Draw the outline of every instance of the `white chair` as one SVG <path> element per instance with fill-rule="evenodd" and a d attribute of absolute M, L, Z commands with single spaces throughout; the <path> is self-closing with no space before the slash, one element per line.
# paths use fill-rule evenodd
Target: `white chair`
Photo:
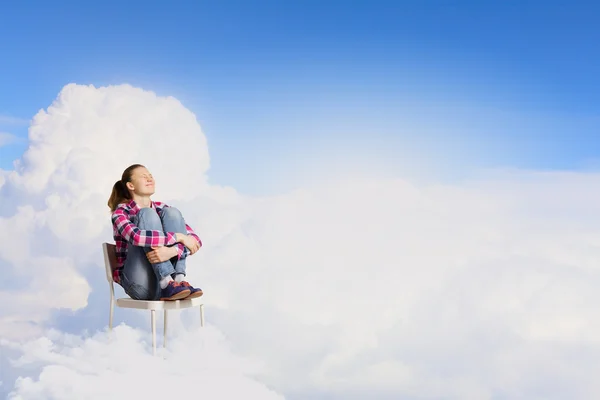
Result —
<path fill-rule="evenodd" d="M 156 355 L 156 310 L 164 310 L 164 332 L 163 347 L 166 347 L 167 341 L 167 311 L 174 309 L 183 309 L 193 307 L 200 307 L 200 318 L 201 326 L 204 327 L 204 309 L 201 296 L 190 300 L 160 301 L 150 301 L 136 300 L 129 298 L 122 298 L 116 299 L 116 306 L 123 308 L 142 309 L 151 311 L 151 318 L 152 338 L 153 354 Z M 113 314 L 115 302 L 113 273 L 117 265 L 115 252 L 116 246 L 113 244 L 103 243 L 103 249 L 107 279 L 110 287 L 110 303 L 109 326 L 109 331 L 112 331 L 113 319 Z"/>

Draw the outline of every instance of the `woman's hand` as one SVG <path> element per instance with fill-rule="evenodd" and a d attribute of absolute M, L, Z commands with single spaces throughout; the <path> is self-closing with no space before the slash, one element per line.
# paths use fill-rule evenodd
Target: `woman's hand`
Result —
<path fill-rule="evenodd" d="M 201 247 L 199 243 L 193 236 L 189 235 L 185 235 L 182 242 L 189 250 L 190 251 L 190 255 L 192 255 L 200 249 L 200 247 Z"/>
<path fill-rule="evenodd" d="M 146 253 L 147 259 L 151 262 L 149 263 L 155 264 L 161 262 L 166 261 L 178 255 L 177 249 L 175 246 L 171 247 L 162 246 L 160 247 L 152 247 L 152 250 Z"/>

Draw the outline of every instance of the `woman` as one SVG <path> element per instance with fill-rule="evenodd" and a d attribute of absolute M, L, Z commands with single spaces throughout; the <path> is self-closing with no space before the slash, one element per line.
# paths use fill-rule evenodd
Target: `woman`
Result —
<path fill-rule="evenodd" d="M 180 211 L 161 202 L 154 202 L 149 198 L 155 193 L 155 183 L 151 174 L 143 165 L 135 164 L 124 170 L 121 180 L 115 182 L 108 203 L 112 213 L 113 233 L 116 245 L 117 267 L 114 273 L 114 280 L 121 285 L 130 297 L 137 300 L 174 300 L 195 298 L 203 294 L 202 290 L 191 285 L 184 279 L 186 275 L 186 257 L 194 254 L 202 245 L 201 240 L 185 222 Z"/>

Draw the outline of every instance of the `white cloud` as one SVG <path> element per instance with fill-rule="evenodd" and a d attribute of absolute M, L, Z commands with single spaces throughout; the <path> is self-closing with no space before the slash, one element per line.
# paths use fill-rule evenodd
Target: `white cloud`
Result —
<path fill-rule="evenodd" d="M 38 323 L 47 319 L 53 309 L 64 307 L 76 310 L 86 306 L 90 287 L 81 273 L 96 263 L 100 240 L 111 240 L 110 217 L 106 202 L 114 181 L 118 180 L 125 166 L 141 160 L 154 170 L 163 190 L 176 198 L 197 195 L 204 185 L 208 161 L 206 140 L 194 116 L 173 98 L 159 98 L 152 93 L 126 86 L 99 89 L 89 86 L 67 85 L 46 112 L 42 110 L 34 117 L 30 129 L 29 146 L 14 171 L 4 171 L 1 198 L 5 215 L 0 217 L 0 263 L 7 276 L 22 282 L 13 289 L 0 291 L 0 298 L 12 299 L 19 294 L 22 310 L 0 305 L 3 332 L 14 332 L 8 321 L 20 324 L 27 320 Z M 176 121 L 176 125 L 170 125 L 167 121 Z"/>
<path fill-rule="evenodd" d="M 5 343 L 5 346 L 22 349 L 23 354 L 13 364 L 18 367 L 36 367 L 41 370 L 37 377 L 19 378 L 8 398 L 16 400 L 89 399 L 172 398 L 176 393 L 186 397 L 220 399 L 246 398 L 266 400 L 283 400 L 282 396 L 264 386 L 250 376 L 256 372 L 256 366 L 230 353 L 221 334 L 211 328 L 205 328 L 198 332 L 189 332 L 171 338 L 170 351 L 161 351 L 158 357 L 151 356 L 148 346 L 149 338 L 147 334 L 123 325 L 118 327 L 110 334 L 102 332 L 84 338 L 54 331 L 41 338 L 23 344 Z"/>
<path fill-rule="evenodd" d="M 600 250 L 598 174 L 547 174 L 506 171 L 458 185 L 426 185 L 394 179 L 375 181 L 357 178 L 315 186 L 277 197 L 246 198 L 233 189 L 206 184 L 209 159 L 205 138 L 193 115 L 177 101 L 127 86 L 103 88 L 68 85 L 50 108 L 37 114 L 30 130 L 30 145 L 15 171 L 7 172 L 0 196 L 5 208 L 0 220 L 0 265 L 7 280 L 16 282 L 29 295 L 20 297 L 8 286 L 0 286 L 0 299 L 11 299 L 13 307 L 1 307 L 3 337 L 29 323 L 42 324 L 31 335 L 41 335 L 57 307 L 92 313 L 87 301 L 90 291 L 107 291 L 106 282 L 85 279 L 91 269 L 103 269 L 99 243 L 112 240 L 106 199 L 123 169 L 132 162 L 144 162 L 159 180 L 156 198 L 178 206 L 206 243 L 203 250 L 189 260 L 189 277 L 205 289 L 209 321 L 225 333 L 233 352 L 265 363 L 256 377 L 292 398 L 397 398 L 403 396 L 427 398 L 483 399 L 495 397 L 524 398 L 588 398 L 600 395 L 593 376 L 600 327 L 595 318 Z M 17 383 L 18 393 L 59 393 L 64 387 L 60 378 L 83 376 L 77 360 L 88 359 L 93 383 L 101 384 L 113 372 L 102 372 L 104 356 L 84 356 L 104 338 L 99 333 L 79 356 L 75 345 L 60 345 L 59 354 L 69 353 L 66 359 L 48 359 L 53 350 L 36 356 L 47 369 Z M 202 358 L 203 352 L 192 339 L 172 353 L 173 360 L 190 350 Z M 137 348 L 141 339 L 133 337 L 127 346 Z M 64 339 L 54 337 L 39 342 L 52 344 Z"/>

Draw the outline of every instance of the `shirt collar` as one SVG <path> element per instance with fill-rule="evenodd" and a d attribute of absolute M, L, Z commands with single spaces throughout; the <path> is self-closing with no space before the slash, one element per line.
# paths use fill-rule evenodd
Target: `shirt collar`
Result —
<path fill-rule="evenodd" d="M 128 207 L 136 212 L 137 212 L 141 209 L 135 201 L 135 200 L 132 199 L 127 205 Z M 156 209 L 155 202 L 151 200 L 150 207 L 154 209 Z"/>

